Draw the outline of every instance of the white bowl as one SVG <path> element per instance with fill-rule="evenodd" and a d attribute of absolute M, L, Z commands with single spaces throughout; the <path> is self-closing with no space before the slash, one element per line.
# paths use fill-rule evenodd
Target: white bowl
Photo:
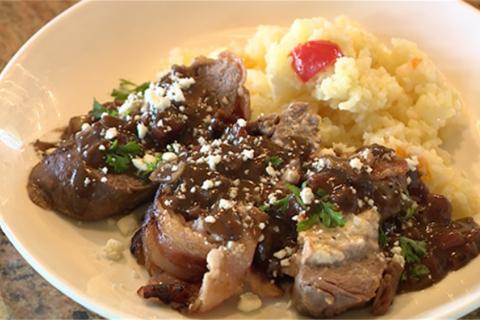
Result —
<path fill-rule="evenodd" d="M 379 35 L 403 37 L 417 42 L 433 59 L 461 93 L 471 115 L 471 125 L 459 136 L 453 136 L 455 162 L 466 170 L 478 182 L 478 172 L 475 168 L 478 155 L 477 122 L 479 118 L 480 84 L 480 14 L 462 2 L 227 2 L 87 2 L 79 3 L 55 19 L 30 39 L 14 57 L 0 75 L 0 173 L 2 177 L 0 188 L 0 225 L 17 249 L 38 272 L 61 291 L 93 311 L 110 318 L 154 317 L 167 318 L 181 318 L 185 317 L 165 307 L 143 301 L 134 292 L 148 277 L 126 251 L 124 260 L 114 264 L 98 256 L 99 249 L 112 236 L 127 243 L 129 239 L 121 236 L 113 225 L 106 223 L 80 224 L 39 208 L 29 201 L 25 187 L 29 171 L 37 159 L 29 143 L 66 123 L 70 116 L 84 113 L 91 108 L 93 96 L 105 101 L 109 91 L 121 77 L 138 81 L 153 78 L 168 50 L 186 43 L 208 44 L 221 42 L 259 24 L 289 24 L 294 18 L 320 16 L 329 18 L 343 13 L 363 23 L 366 28 Z M 386 317 L 398 318 L 457 317 L 480 306 L 480 257 L 458 272 L 453 272 L 439 284 L 426 290 L 399 296 Z M 286 301 L 269 303 L 268 307 L 249 315 L 238 313 L 232 302 L 206 316 L 241 318 L 294 318 L 298 316 L 292 308 L 286 310 Z M 368 317 L 367 311 L 355 311 L 345 315 L 351 317 Z"/>

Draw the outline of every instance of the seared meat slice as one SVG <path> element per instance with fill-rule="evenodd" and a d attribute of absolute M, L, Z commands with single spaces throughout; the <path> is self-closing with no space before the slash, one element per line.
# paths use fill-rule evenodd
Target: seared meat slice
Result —
<path fill-rule="evenodd" d="M 379 287 L 381 277 L 384 267 L 384 260 L 376 252 L 362 259 L 350 261 L 337 267 L 318 267 L 306 265 L 302 265 L 298 274 L 295 279 L 293 294 L 293 301 L 296 308 L 303 313 L 315 317 L 331 317 L 339 314 L 349 309 L 362 306 L 368 303 L 371 299 L 375 297 L 375 293 Z"/>
<path fill-rule="evenodd" d="M 109 129 L 103 123 L 97 122 L 87 130 L 79 132 L 70 140 L 62 144 L 51 154 L 44 157 L 32 170 L 29 178 L 28 189 L 29 195 L 33 202 L 46 209 L 54 209 L 61 213 L 79 220 L 96 220 L 128 212 L 149 199 L 155 192 L 156 184 L 150 182 L 146 183 L 130 172 L 123 174 L 108 174 L 99 167 L 98 162 L 103 163 L 101 151 L 98 149 L 101 144 L 100 132 Z M 135 137 L 128 132 L 124 132 L 117 138 L 126 141 L 130 140 L 135 141 Z"/>
<path fill-rule="evenodd" d="M 96 220 L 128 212 L 146 201 L 154 195 L 157 183 L 140 179 L 133 165 L 127 162 L 128 170 L 114 170 L 112 163 L 106 163 L 109 148 L 113 143 L 124 144 L 131 141 L 141 145 L 144 152 L 164 152 L 167 145 L 176 141 L 186 144 L 198 144 L 198 138 L 208 138 L 209 130 L 219 124 L 235 122 L 239 116 L 248 119 L 250 113 L 248 92 L 243 86 L 245 79 L 245 71 L 240 59 L 225 51 L 216 59 L 199 58 L 190 66 L 174 66 L 171 72 L 156 83 L 152 83 L 142 96 L 131 95 L 123 105 L 118 101 L 95 106 L 104 110 L 101 116 L 92 112 L 86 116 L 73 118 L 63 134 L 57 149 L 53 153 L 46 155 L 32 170 L 27 187 L 31 200 L 43 208 L 51 209 L 80 220 Z M 155 101 L 165 101 L 164 105 L 155 105 Z M 117 117 L 106 114 L 119 114 Z"/>
<path fill-rule="evenodd" d="M 223 115 L 230 117 L 232 121 L 236 121 L 237 118 L 250 119 L 250 99 L 248 90 L 244 86 L 246 79 L 246 70 L 240 58 L 232 53 L 226 51 L 219 54 L 218 59 L 214 60 L 203 57 L 196 58 L 192 66 L 187 68 L 183 66 L 174 66 L 173 70 L 182 74 L 194 77 L 196 85 L 192 86 L 190 95 L 186 96 L 186 104 L 198 104 L 199 100 L 222 112 Z"/>
<path fill-rule="evenodd" d="M 341 313 L 348 309 L 364 305 L 374 298 L 381 281 L 385 266 L 385 259 L 379 249 L 378 242 L 378 232 L 379 214 L 373 210 L 368 210 L 358 215 L 349 215 L 344 227 L 328 229 L 318 225 L 306 231 L 300 233 L 299 240 L 303 245 L 302 251 L 298 253 L 297 260 L 299 264 L 293 291 L 293 303 L 300 312 L 316 317 L 330 317 Z"/>
<path fill-rule="evenodd" d="M 403 262 L 398 261 L 397 259 L 393 258 L 388 263 L 386 268 L 379 288 L 377 291 L 372 307 L 372 314 L 377 315 L 382 315 L 386 313 L 392 304 L 397 291 L 401 276 L 404 269 Z"/>
<path fill-rule="evenodd" d="M 151 210 L 146 222 L 132 242 L 132 251 L 136 256 L 139 263 L 143 262 L 149 272 L 153 277 L 148 285 L 139 290 L 139 294 L 145 298 L 155 297 L 168 304 L 174 303 L 173 307 L 178 307 L 179 302 L 175 293 L 177 289 L 182 292 L 181 301 L 188 301 L 188 305 L 182 310 L 190 312 L 205 312 L 213 308 L 232 296 L 241 292 L 252 262 L 260 231 L 257 226 L 260 221 L 265 220 L 264 214 L 257 209 L 239 204 L 232 208 L 241 218 L 244 223 L 248 221 L 254 222 L 246 227 L 236 239 L 223 242 L 212 241 L 218 237 L 211 237 L 202 226 L 205 222 L 205 217 L 200 217 L 193 221 L 186 221 L 183 216 L 163 207 L 160 194 Z M 179 281 L 175 284 L 169 284 L 155 283 L 155 275 L 159 269 Z M 199 287 L 198 291 L 186 290 L 185 282 Z M 191 296 L 185 297 L 184 292 L 189 292 Z M 169 290 L 173 291 L 169 294 L 165 294 Z"/>

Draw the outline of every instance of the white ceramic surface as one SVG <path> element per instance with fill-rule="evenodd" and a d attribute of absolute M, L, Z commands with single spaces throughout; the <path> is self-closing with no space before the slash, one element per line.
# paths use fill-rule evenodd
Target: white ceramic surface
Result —
<path fill-rule="evenodd" d="M 297 17 L 323 16 L 329 18 L 343 13 L 363 23 L 365 27 L 381 36 L 398 36 L 416 41 L 433 59 L 456 87 L 460 90 L 471 115 L 469 128 L 449 137 L 456 164 L 465 168 L 473 179 L 479 182 L 477 124 L 480 114 L 480 35 L 480 14 L 462 2 L 219 2 L 97 2 L 87 1 L 76 5 L 55 19 L 29 40 L 14 57 L 0 75 L 0 225 L 17 249 L 38 272 L 63 292 L 88 308 L 108 318 L 154 317 L 163 318 L 181 318 L 185 317 L 167 308 L 145 302 L 136 296 L 135 291 L 147 278 L 126 251 L 124 261 L 113 263 L 98 257 L 99 247 L 112 237 L 127 242 L 110 223 L 79 224 L 48 211 L 41 210 L 29 201 L 25 188 L 28 171 L 37 160 L 29 143 L 66 123 L 70 116 L 84 113 L 90 108 L 93 95 L 103 101 L 120 76 L 137 81 L 153 78 L 168 49 L 188 43 L 220 42 L 238 34 L 238 30 L 262 24 L 287 24 Z M 387 317 L 400 318 L 456 317 L 480 306 L 480 257 L 460 271 L 452 273 L 438 285 L 420 292 L 399 296 Z M 266 308 L 249 315 L 237 313 L 234 301 L 207 316 L 219 318 L 297 318 L 293 309 L 285 310 L 286 302 L 273 302 Z M 350 317 L 369 317 L 365 311 L 356 311 L 346 315 Z"/>

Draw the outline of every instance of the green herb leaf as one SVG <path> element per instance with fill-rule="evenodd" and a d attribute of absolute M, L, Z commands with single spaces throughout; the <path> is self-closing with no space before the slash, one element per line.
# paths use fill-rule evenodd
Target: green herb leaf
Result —
<path fill-rule="evenodd" d="M 111 95 L 114 99 L 122 102 L 126 100 L 127 99 L 129 94 L 141 92 L 144 93 L 147 88 L 149 87 L 149 82 L 141 83 L 143 84 L 138 85 L 128 80 L 124 79 L 120 79 L 119 87 L 112 90 Z"/>
<path fill-rule="evenodd" d="M 401 236 L 399 240 L 400 246 L 402 250 L 402 254 L 407 262 L 411 263 L 414 262 L 419 262 L 421 257 L 423 257 L 427 252 L 427 245 L 425 241 L 421 241 L 413 240 L 407 237 Z"/>
<path fill-rule="evenodd" d="M 142 151 L 142 146 L 133 140 L 123 145 L 119 145 L 118 140 L 113 140 L 107 151 L 106 160 L 107 165 L 111 167 L 115 173 L 123 173 L 127 171 L 131 164 L 131 160 L 133 156 L 140 154 Z"/>
<path fill-rule="evenodd" d="M 269 163 L 274 167 L 276 168 L 280 166 L 281 166 L 284 161 L 283 159 L 277 156 L 272 156 L 266 161 Z"/>
<path fill-rule="evenodd" d="M 130 165 L 131 161 L 129 157 L 116 154 L 107 154 L 106 158 L 106 162 L 108 166 L 112 168 L 115 173 L 123 173 L 127 171 Z"/>
<path fill-rule="evenodd" d="M 147 169 L 148 170 L 140 170 L 137 172 L 138 176 L 144 180 L 148 180 L 148 179 L 150 175 L 158 166 L 158 165 L 162 160 L 162 154 L 158 154 L 155 158 L 155 161 L 148 163 L 146 163 Z"/>
<path fill-rule="evenodd" d="M 130 155 L 132 156 L 137 155 L 141 153 L 143 149 L 141 145 L 133 140 L 123 145 L 118 146 L 116 150 L 117 153 L 125 155 Z"/>
<path fill-rule="evenodd" d="M 430 270 L 429 269 L 426 265 L 422 264 L 415 264 L 411 269 L 409 274 L 412 279 L 418 280 L 430 274 Z"/>
<path fill-rule="evenodd" d="M 379 243 L 382 248 L 385 247 L 386 244 L 388 239 L 387 238 L 387 237 L 381 226 L 379 228 L 379 233 L 378 237 Z"/>
<path fill-rule="evenodd" d="M 413 216 L 417 213 L 417 209 L 416 207 L 412 205 L 411 207 L 410 207 L 406 210 L 405 219 L 408 220 L 412 218 L 413 218 Z"/>
<path fill-rule="evenodd" d="M 311 228 L 315 225 L 320 223 L 321 222 L 320 217 L 319 215 L 314 215 L 310 217 L 297 223 L 297 231 L 300 232 L 307 230 Z"/>
<path fill-rule="evenodd" d="M 316 224 L 322 223 L 326 228 L 343 227 L 346 222 L 343 214 L 335 209 L 334 204 L 329 201 L 327 196 L 323 196 L 319 204 L 310 214 L 308 218 L 297 223 L 297 231 L 299 232 L 304 231 L 312 227 Z"/>
<path fill-rule="evenodd" d="M 100 119 L 102 115 L 102 114 L 106 113 L 112 116 L 118 116 L 118 111 L 116 110 L 108 109 L 105 107 L 94 98 L 93 102 L 92 115 L 93 115 L 95 119 Z"/>
<path fill-rule="evenodd" d="M 306 207 L 302 199 L 301 198 L 300 194 L 301 190 L 296 186 L 292 184 L 288 183 L 286 183 L 287 188 L 291 191 L 294 196 L 296 200 L 300 205 L 303 209 L 304 208 Z"/>
<path fill-rule="evenodd" d="M 326 196 L 327 194 L 328 193 L 324 190 L 320 188 L 318 188 L 318 190 L 316 192 L 317 195 L 322 198 Z"/>
<path fill-rule="evenodd" d="M 270 205 L 266 204 L 261 205 L 259 208 L 260 209 L 263 211 L 269 211 L 270 208 L 274 208 L 278 210 L 283 211 L 287 209 L 288 207 L 291 196 L 292 195 L 288 195 L 285 197 L 275 201 L 274 203 Z"/>
<path fill-rule="evenodd" d="M 270 206 L 266 204 L 264 204 L 258 207 L 258 208 L 263 211 L 266 212 L 269 208 Z"/>
<path fill-rule="evenodd" d="M 322 222 L 327 228 L 334 227 L 343 227 L 345 224 L 345 220 L 342 213 L 340 211 L 336 211 L 332 203 L 327 201 L 322 200 L 321 204 L 323 205 L 323 211 L 329 218 L 327 219 L 327 223 L 325 223 L 322 218 Z"/>

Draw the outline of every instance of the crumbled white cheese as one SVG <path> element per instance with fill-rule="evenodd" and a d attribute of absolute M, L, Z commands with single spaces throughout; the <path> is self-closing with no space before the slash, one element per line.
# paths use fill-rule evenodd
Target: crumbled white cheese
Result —
<path fill-rule="evenodd" d="M 106 167 L 102 167 L 100 170 L 103 172 L 101 173 L 107 174 L 108 172 L 108 168 Z"/>
<path fill-rule="evenodd" d="M 102 253 L 104 257 L 110 260 L 115 261 L 119 261 L 123 256 L 124 245 L 119 241 L 114 239 L 109 239 L 106 244 L 106 245 L 102 247 Z"/>
<path fill-rule="evenodd" d="M 195 84 L 195 79 L 191 78 L 192 77 L 189 77 L 185 78 L 178 78 L 177 80 L 178 84 L 182 90 L 185 90 L 189 88 L 194 84 Z"/>
<path fill-rule="evenodd" d="M 209 155 L 207 159 L 207 163 L 208 163 L 210 169 L 212 170 L 216 170 L 216 166 L 221 160 L 221 156 L 219 155 Z"/>
<path fill-rule="evenodd" d="M 208 190 L 214 187 L 214 184 L 212 180 L 207 180 L 203 181 L 201 188 L 204 190 Z"/>
<path fill-rule="evenodd" d="M 229 190 L 229 194 L 230 198 L 234 199 L 235 198 L 237 197 L 238 193 L 238 188 L 236 187 L 231 187 Z"/>
<path fill-rule="evenodd" d="M 146 164 L 155 163 L 157 160 L 158 159 L 154 156 L 150 154 L 146 153 L 143 158 L 143 160 Z"/>
<path fill-rule="evenodd" d="M 357 170 L 361 170 L 363 166 L 363 164 L 359 158 L 354 158 L 349 161 L 349 163 L 350 167 Z"/>
<path fill-rule="evenodd" d="M 306 187 L 302 189 L 300 193 L 300 196 L 303 202 L 308 205 L 309 204 L 311 204 L 315 197 L 313 192 L 311 188 L 310 187 Z"/>
<path fill-rule="evenodd" d="M 243 151 L 242 149 L 242 157 L 243 161 L 245 161 L 250 160 L 254 158 L 254 150 L 252 149 L 246 150 L 248 149 L 244 149 Z"/>
<path fill-rule="evenodd" d="M 84 186 L 86 187 L 91 183 L 91 179 L 88 177 L 87 176 L 84 180 Z"/>
<path fill-rule="evenodd" d="M 222 209 L 230 209 L 234 206 L 234 202 L 229 200 L 224 199 L 220 199 L 219 203 L 219 207 Z"/>
<path fill-rule="evenodd" d="M 270 162 L 266 168 L 266 170 L 267 174 L 273 177 L 275 177 L 277 174 L 277 172 L 272 166 Z"/>
<path fill-rule="evenodd" d="M 120 115 L 125 116 L 131 113 L 139 110 L 143 104 L 143 100 L 135 93 L 131 93 L 125 101 L 118 109 L 118 111 Z"/>
<path fill-rule="evenodd" d="M 251 312 L 261 308 L 262 304 L 262 300 L 255 294 L 250 292 L 247 292 L 239 296 L 240 297 L 236 308 L 242 312 Z"/>
<path fill-rule="evenodd" d="M 98 149 L 102 151 L 106 150 L 106 147 L 102 144 L 100 145 L 99 145 Z"/>
<path fill-rule="evenodd" d="M 419 162 L 417 156 L 412 156 L 411 158 L 407 158 L 406 161 L 408 165 L 409 170 L 414 172 L 419 164 Z"/>
<path fill-rule="evenodd" d="M 328 167 L 328 161 L 324 158 L 320 158 L 312 163 L 313 167 L 318 171 L 321 171 L 327 167 Z"/>
<path fill-rule="evenodd" d="M 282 259 L 286 257 L 287 253 L 286 250 L 282 249 L 278 251 L 273 254 L 274 257 L 278 259 Z"/>
<path fill-rule="evenodd" d="M 395 261 L 400 264 L 401 267 L 404 267 L 405 263 L 404 256 L 403 258 L 402 252 L 402 248 L 397 245 L 393 247 L 390 250 L 393 255 L 392 260 Z"/>
<path fill-rule="evenodd" d="M 145 171 L 148 169 L 147 166 L 147 165 L 142 158 L 133 158 L 132 161 L 132 165 L 133 163 L 134 167 L 138 169 L 138 170 Z"/>
<path fill-rule="evenodd" d="M 138 222 L 137 217 L 133 214 L 129 214 L 119 219 L 116 224 L 119 230 L 123 236 L 130 236 L 138 227 Z"/>
<path fill-rule="evenodd" d="M 111 139 L 115 138 L 118 134 L 118 132 L 116 128 L 114 127 L 107 129 L 105 133 L 105 139 L 111 140 Z"/>
<path fill-rule="evenodd" d="M 183 93 L 179 84 L 174 82 L 169 87 L 167 91 L 167 97 L 171 100 L 177 102 L 184 102 L 185 100 Z"/>
<path fill-rule="evenodd" d="M 108 181 L 107 177 L 103 176 L 105 177 L 101 177 L 100 182 L 105 183 Z"/>
<path fill-rule="evenodd" d="M 146 126 L 141 122 L 137 124 L 137 132 L 138 136 L 140 139 L 144 139 L 148 131 L 148 127 Z"/>
<path fill-rule="evenodd" d="M 173 161 L 177 159 L 178 158 L 176 154 L 172 152 L 166 152 L 162 154 L 162 160 L 167 162 L 169 161 Z"/>
<path fill-rule="evenodd" d="M 211 148 L 211 146 L 207 144 L 203 145 L 202 146 L 200 149 L 201 154 L 202 153 L 206 153 L 210 152 Z"/>
<path fill-rule="evenodd" d="M 84 131 L 88 130 L 91 126 L 89 123 L 83 123 L 81 126 L 81 130 Z"/>
<path fill-rule="evenodd" d="M 237 121 L 237 125 L 240 127 L 246 127 L 247 123 L 245 119 L 241 118 L 240 117 Z"/>
<path fill-rule="evenodd" d="M 206 216 L 204 220 L 206 223 L 214 223 L 216 221 L 215 217 L 214 217 L 210 215 L 208 216 Z"/>
<path fill-rule="evenodd" d="M 290 260 L 288 259 L 283 259 L 280 261 L 280 265 L 283 267 L 287 267 L 290 266 Z"/>
<path fill-rule="evenodd" d="M 156 109 L 160 111 L 164 111 L 171 106 L 171 102 L 169 98 L 165 96 L 165 89 L 161 87 L 157 86 L 153 83 L 151 83 L 149 87 L 145 92 L 144 94 L 144 98 L 145 104 L 149 106 L 154 109 Z"/>
<path fill-rule="evenodd" d="M 287 167 L 284 172 L 282 176 L 282 179 L 287 182 L 294 184 L 295 184 L 299 181 L 300 177 L 299 171 L 292 168 L 289 168 Z"/>
<path fill-rule="evenodd" d="M 265 229 L 266 225 L 264 222 L 260 222 L 262 223 L 259 223 L 259 227 L 261 230 Z"/>

